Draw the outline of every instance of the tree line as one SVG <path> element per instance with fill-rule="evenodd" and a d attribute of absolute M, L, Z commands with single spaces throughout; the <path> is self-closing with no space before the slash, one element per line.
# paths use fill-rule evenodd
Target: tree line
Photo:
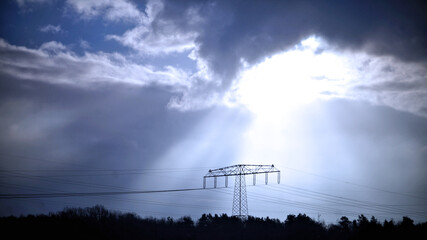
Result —
<path fill-rule="evenodd" d="M 18 217 L 13 216 L 0 218 L 0 230 L 3 236 L 10 236 L 14 239 L 34 239 L 38 238 L 47 239 L 427 239 L 427 222 L 415 224 L 413 220 L 408 217 L 404 217 L 399 221 L 387 220 L 380 222 L 374 216 L 369 219 L 361 214 L 356 220 L 351 220 L 344 216 L 335 224 L 328 224 L 315 220 L 304 214 L 290 215 L 283 221 L 277 219 L 253 217 L 249 216 L 246 220 L 224 214 L 220 215 L 203 214 L 198 220 L 194 221 L 191 217 L 185 216 L 178 219 L 166 218 L 157 219 L 152 217 L 142 218 L 134 213 L 125 213 L 110 211 L 102 206 L 98 205 L 90 208 L 66 208 L 59 212 L 46 215 L 30 215 Z"/>

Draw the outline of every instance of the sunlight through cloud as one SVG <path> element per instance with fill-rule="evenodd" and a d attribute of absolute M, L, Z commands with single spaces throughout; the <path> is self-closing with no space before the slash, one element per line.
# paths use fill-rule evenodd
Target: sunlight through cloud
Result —
<path fill-rule="evenodd" d="M 296 47 L 289 51 L 275 55 L 269 58 L 257 65 L 244 71 L 237 87 L 237 97 L 239 101 L 253 112 L 258 117 L 278 117 L 292 110 L 301 105 L 309 103 L 318 98 L 323 98 L 328 96 L 324 93 L 340 92 L 337 86 L 338 82 L 346 81 L 350 79 L 351 72 L 344 61 L 338 56 L 332 53 L 326 52 L 317 53 L 323 43 L 320 39 L 313 36 L 304 40 Z"/>
<path fill-rule="evenodd" d="M 288 165 L 292 166 L 307 165 L 307 161 L 312 158 L 303 151 L 297 150 L 306 148 L 304 141 L 297 133 L 300 129 L 297 112 L 300 108 L 317 100 L 340 96 L 344 94 L 345 90 L 342 86 L 348 84 L 354 75 L 347 61 L 339 55 L 323 50 L 328 47 L 319 37 L 311 36 L 290 50 L 273 56 L 243 72 L 236 88 L 236 95 L 237 101 L 252 112 L 254 117 L 252 124 L 246 132 L 239 162 L 257 162 L 282 164 L 286 160 Z M 300 160 L 289 163 L 288 159 L 298 159 Z M 291 157 L 292 151 L 298 154 Z"/>

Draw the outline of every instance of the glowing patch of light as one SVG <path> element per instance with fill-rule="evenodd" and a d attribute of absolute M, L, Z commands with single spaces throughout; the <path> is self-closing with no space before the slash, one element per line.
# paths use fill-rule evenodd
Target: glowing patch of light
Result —
<path fill-rule="evenodd" d="M 332 53 L 325 52 L 321 53 L 316 53 L 321 45 L 321 40 L 315 37 L 311 37 L 302 41 L 299 46 L 292 50 L 272 56 L 261 63 L 244 71 L 239 81 L 237 88 L 237 95 L 238 101 L 246 106 L 259 117 L 265 117 L 280 116 L 301 105 L 309 103 L 320 97 L 325 97 L 322 93 L 329 92 L 339 93 L 339 86 L 337 82 L 344 81 L 349 78 L 349 71 L 344 61 L 338 56 Z"/>
<path fill-rule="evenodd" d="M 236 86 L 235 97 L 238 102 L 246 107 L 253 113 L 255 118 L 251 127 L 247 130 L 243 144 L 241 156 L 238 162 L 271 164 L 272 163 L 280 164 L 289 153 L 291 148 L 296 149 L 305 148 L 303 141 L 294 130 L 300 128 L 295 112 L 302 106 L 310 103 L 320 98 L 327 98 L 343 94 L 343 85 L 352 79 L 352 71 L 345 58 L 331 51 L 322 50 L 328 46 L 317 37 L 309 37 L 301 42 L 292 50 L 275 55 L 256 65 L 245 70 L 242 74 Z M 298 156 L 298 159 L 310 159 L 310 156 Z M 304 164 L 302 160 L 296 164 Z"/>

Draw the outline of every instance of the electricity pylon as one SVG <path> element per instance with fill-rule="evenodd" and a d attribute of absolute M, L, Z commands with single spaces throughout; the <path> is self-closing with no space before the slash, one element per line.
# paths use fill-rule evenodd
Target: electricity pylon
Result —
<path fill-rule="evenodd" d="M 245 179 L 246 175 L 253 175 L 253 185 L 257 184 L 256 183 L 256 175 L 259 174 L 265 173 L 265 184 L 268 184 L 268 173 L 273 173 L 277 172 L 277 182 L 280 183 L 280 171 L 272 165 L 261 165 L 241 164 L 230 166 L 224 168 L 212 169 L 204 176 L 203 181 L 203 188 L 206 188 L 206 178 L 214 178 L 214 189 L 217 185 L 217 177 L 225 177 L 225 187 L 228 187 L 228 176 L 235 176 L 235 180 L 233 201 L 232 212 L 232 216 L 236 216 L 240 218 L 246 218 L 248 215 L 248 208 L 246 188 L 246 183 Z"/>

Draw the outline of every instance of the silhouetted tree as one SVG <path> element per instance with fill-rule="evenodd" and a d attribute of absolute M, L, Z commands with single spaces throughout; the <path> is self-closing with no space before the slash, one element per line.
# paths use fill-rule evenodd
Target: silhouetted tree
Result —
<path fill-rule="evenodd" d="M 414 224 L 413 220 L 408 217 L 404 217 L 396 225 L 393 220 L 380 223 L 374 216 L 369 219 L 362 214 L 353 222 L 343 215 L 336 224 L 331 224 L 326 227 L 324 223 L 314 220 L 304 214 L 288 215 L 284 223 L 277 219 L 250 217 L 243 219 L 235 217 L 230 217 L 225 214 L 218 215 L 204 214 L 195 222 L 191 217 L 185 216 L 175 220 L 169 217 L 160 219 L 150 217 L 142 218 L 133 213 L 122 213 L 110 211 L 102 206 L 98 205 L 90 208 L 67 208 L 60 212 L 46 215 L 32 215 L 17 217 L 0 217 L 0 230 L 4 236 L 12 236 L 16 239 L 40 238 L 47 239 L 226 239 L 243 239 L 247 240 L 256 239 L 369 239 L 427 239 L 427 223 Z"/>
<path fill-rule="evenodd" d="M 285 224 L 285 236 L 291 239 L 319 239 L 324 238 L 325 232 L 325 228 L 321 223 L 317 222 L 304 214 L 298 214 L 298 216 L 293 215 L 289 215 L 285 221 L 284 226 Z"/>
<path fill-rule="evenodd" d="M 350 230 L 352 222 L 345 216 L 342 216 L 340 219 L 339 223 L 340 229 L 342 229 L 344 231 L 348 232 Z"/>

